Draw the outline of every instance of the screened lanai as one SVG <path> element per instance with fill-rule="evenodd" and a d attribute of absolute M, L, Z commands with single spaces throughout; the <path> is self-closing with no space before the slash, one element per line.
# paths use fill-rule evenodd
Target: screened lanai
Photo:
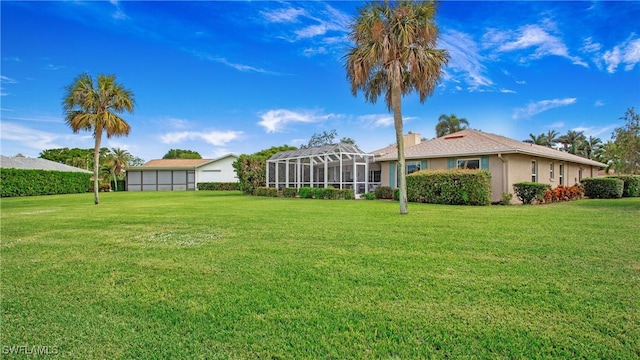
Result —
<path fill-rule="evenodd" d="M 380 165 L 373 162 L 374 156 L 363 152 L 354 145 L 343 143 L 279 152 L 267 160 L 266 173 L 266 186 L 280 189 L 287 187 L 326 187 L 331 186 L 341 189 L 354 189 L 356 194 L 369 192 L 379 185 L 380 179 Z"/>

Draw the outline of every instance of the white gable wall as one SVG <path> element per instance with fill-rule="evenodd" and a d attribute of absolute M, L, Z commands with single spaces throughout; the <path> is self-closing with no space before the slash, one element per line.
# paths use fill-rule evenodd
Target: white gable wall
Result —
<path fill-rule="evenodd" d="M 196 173 L 196 183 L 203 182 L 237 182 L 238 180 L 234 169 L 232 165 L 237 158 L 234 156 L 228 156 L 197 168 Z"/>

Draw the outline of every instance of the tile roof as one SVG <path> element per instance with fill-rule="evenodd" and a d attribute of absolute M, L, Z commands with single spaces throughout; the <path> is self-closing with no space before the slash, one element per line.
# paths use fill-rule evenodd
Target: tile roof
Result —
<path fill-rule="evenodd" d="M 11 168 L 33 170 L 45 170 L 67 172 L 76 172 L 93 173 L 87 170 L 52 161 L 44 159 L 38 158 L 21 157 L 21 156 L 16 157 L 0 156 L 0 168 Z"/>
<path fill-rule="evenodd" d="M 436 158 L 480 155 L 518 153 L 596 166 L 606 167 L 606 164 L 543 146 L 527 143 L 502 136 L 470 129 L 466 129 L 459 132 L 438 138 L 425 141 L 410 147 L 405 148 L 406 159 Z M 397 146 L 393 145 L 375 152 L 376 161 L 389 161 L 397 159 Z"/>

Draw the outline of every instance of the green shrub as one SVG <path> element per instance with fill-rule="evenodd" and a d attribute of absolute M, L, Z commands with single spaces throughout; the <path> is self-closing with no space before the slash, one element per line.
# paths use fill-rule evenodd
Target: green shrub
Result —
<path fill-rule="evenodd" d="M 614 178 L 618 179 L 623 180 L 624 184 L 622 197 L 636 197 L 640 196 L 640 176 L 636 175 L 618 175 L 614 176 L 609 176 L 609 178 Z"/>
<path fill-rule="evenodd" d="M 3 168 L 0 172 L 0 197 L 31 196 L 82 193 L 86 192 L 91 188 L 92 184 L 90 180 L 92 174 L 80 172 L 68 172 Z"/>
<path fill-rule="evenodd" d="M 524 204 L 531 204 L 535 200 L 539 202 L 544 201 L 544 191 L 550 189 L 550 186 L 547 184 L 537 183 L 533 182 L 522 182 L 513 184 L 514 191 L 519 200 Z"/>
<path fill-rule="evenodd" d="M 510 205 L 513 197 L 513 194 L 507 192 L 503 192 L 502 191 L 500 204 L 503 205 Z"/>
<path fill-rule="evenodd" d="M 361 197 L 366 200 L 375 200 L 376 198 L 376 194 L 374 193 L 365 193 L 360 195 L 362 196 Z"/>
<path fill-rule="evenodd" d="M 464 205 L 490 205 L 491 201 L 491 176 L 489 172 L 482 170 L 453 169 L 455 170 L 429 170 L 416 172 L 407 176 L 407 201 L 441 204 Z"/>
<path fill-rule="evenodd" d="M 393 200 L 398 201 L 399 201 L 400 194 L 400 190 L 399 188 L 395 188 L 393 191 Z"/>
<path fill-rule="evenodd" d="M 287 187 L 282 190 L 282 195 L 287 198 L 293 198 L 297 196 L 298 194 L 298 189 L 296 188 Z"/>
<path fill-rule="evenodd" d="M 624 181 L 620 179 L 611 177 L 606 177 L 604 178 L 590 178 L 582 179 L 581 183 L 583 184 L 585 196 L 592 198 L 621 198 L 623 193 L 624 185 Z"/>
<path fill-rule="evenodd" d="M 324 192 L 324 188 L 313 188 L 313 198 L 318 199 L 322 199 L 323 197 Z"/>
<path fill-rule="evenodd" d="M 116 191 L 125 191 L 125 180 L 117 180 L 117 182 L 112 180 L 110 182 L 110 186 L 111 190 Z"/>
<path fill-rule="evenodd" d="M 302 198 L 313 198 L 314 192 L 314 188 L 310 187 L 301 187 L 299 190 L 299 197 Z"/>
<path fill-rule="evenodd" d="M 329 186 L 323 189 L 321 198 L 323 199 L 327 199 L 331 200 L 334 199 L 338 199 L 338 197 L 340 193 L 340 191 L 331 186 Z"/>
<path fill-rule="evenodd" d="M 240 182 L 198 182 L 197 185 L 198 190 L 202 190 L 223 191 L 233 191 L 240 190 Z"/>
<path fill-rule="evenodd" d="M 340 194 L 339 195 L 339 199 L 350 200 L 356 199 L 355 198 L 355 194 L 354 190 L 350 189 L 342 189 L 344 190 L 339 190 Z"/>
<path fill-rule="evenodd" d="M 278 197 L 278 190 L 277 188 L 267 187 L 259 187 L 255 189 L 255 195 L 257 196 L 274 197 Z"/>
<path fill-rule="evenodd" d="M 379 186 L 381 187 L 377 187 L 374 191 L 376 200 L 377 199 L 393 199 L 394 195 L 393 189 L 391 187 L 387 186 Z"/>

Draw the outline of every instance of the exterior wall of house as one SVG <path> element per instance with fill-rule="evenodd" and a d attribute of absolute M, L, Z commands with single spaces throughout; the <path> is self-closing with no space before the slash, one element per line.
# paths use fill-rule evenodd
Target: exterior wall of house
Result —
<path fill-rule="evenodd" d="M 532 161 L 536 161 L 536 182 L 547 184 L 554 188 L 559 185 L 572 186 L 584 178 L 597 177 L 599 168 L 592 166 L 519 154 L 508 154 L 500 156 L 496 155 L 485 156 L 483 168 L 488 162 L 488 169 L 492 176 L 492 202 L 501 201 L 502 192 L 514 193 L 513 184 L 526 181 L 532 181 Z M 448 169 L 457 165 L 457 160 L 482 158 L 481 156 L 458 157 L 415 160 L 408 160 L 407 162 L 419 161 L 427 165 L 426 169 L 430 170 L 437 169 Z M 381 162 L 381 186 L 397 187 L 396 181 L 391 172 L 396 172 L 396 162 Z M 518 202 L 518 199 L 514 196 L 512 202 Z M 553 164 L 553 175 L 551 171 L 551 164 Z M 563 173 L 561 177 L 561 164 Z"/>
<path fill-rule="evenodd" d="M 237 182 L 238 180 L 232 164 L 237 158 L 233 156 L 229 156 L 212 163 L 206 164 L 196 169 L 196 183 L 201 182 Z"/>

